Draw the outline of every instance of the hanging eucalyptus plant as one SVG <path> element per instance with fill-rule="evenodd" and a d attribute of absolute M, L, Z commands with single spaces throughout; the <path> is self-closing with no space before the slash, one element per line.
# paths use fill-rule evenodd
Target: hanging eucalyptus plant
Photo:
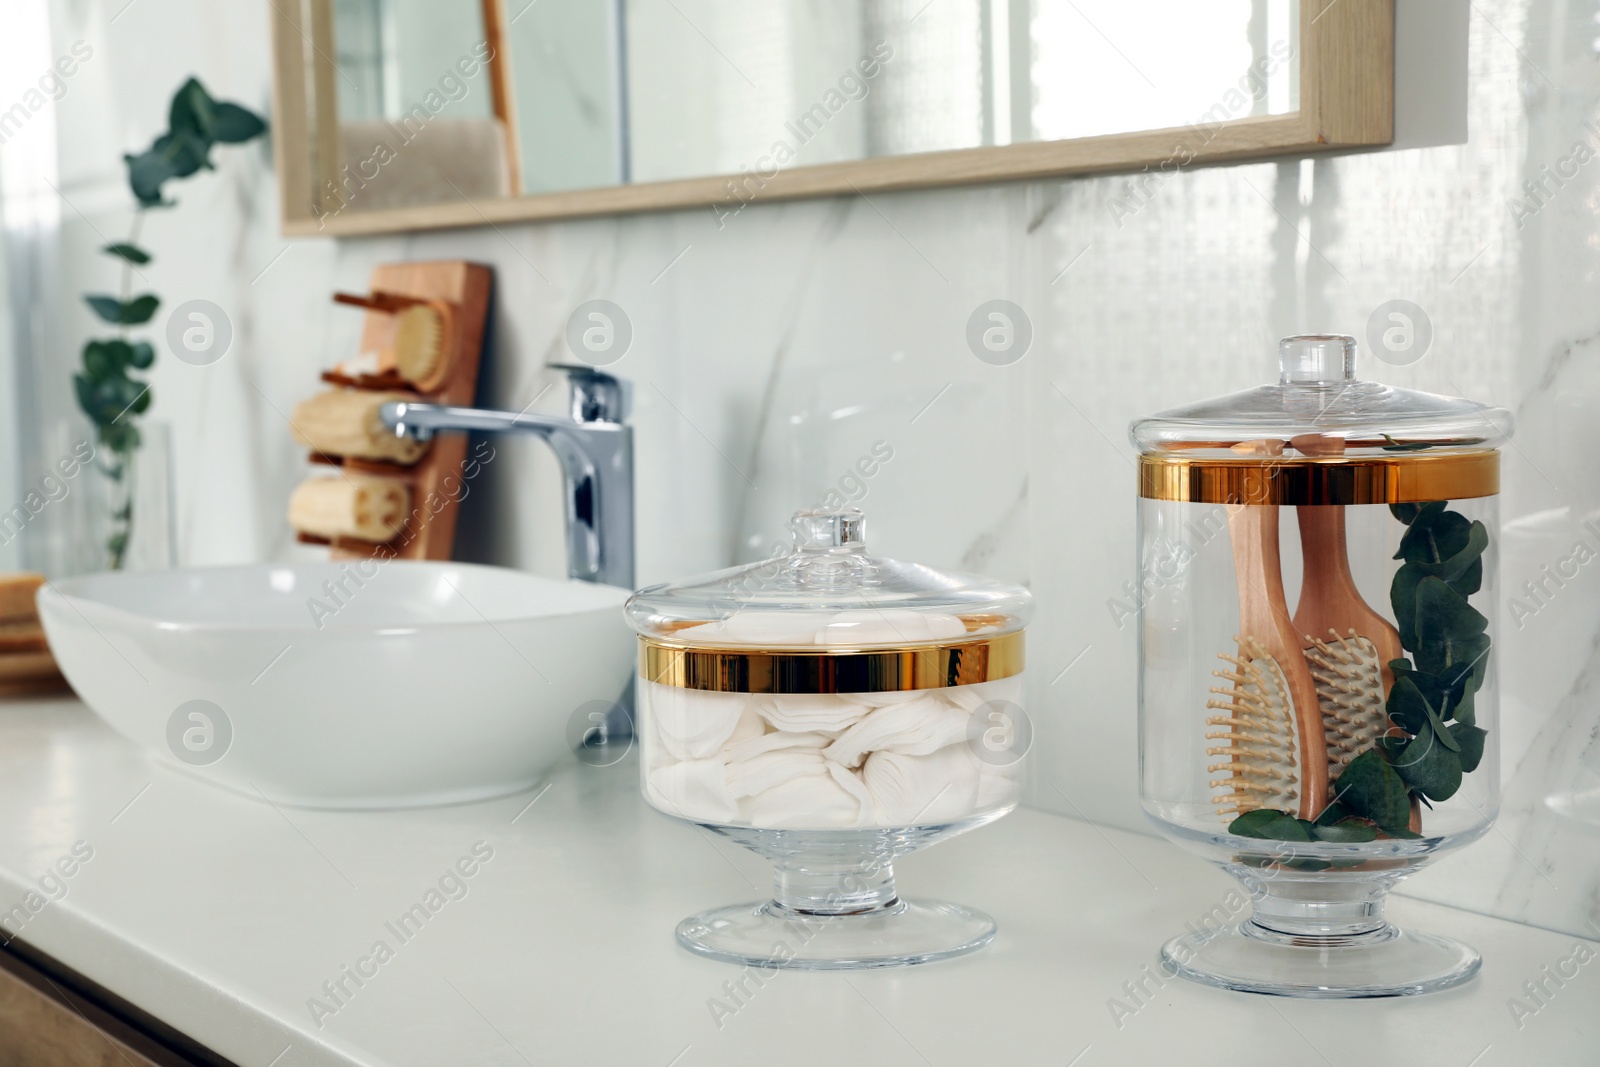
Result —
<path fill-rule="evenodd" d="M 73 376 L 78 405 L 95 425 L 98 441 L 109 458 L 100 459 L 96 465 L 117 487 L 106 549 L 109 569 L 122 567 L 132 521 L 131 462 L 142 440 L 136 418 L 149 409 L 152 399 L 149 382 L 128 372 L 149 370 L 156 356 L 150 340 L 129 338 L 131 328 L 147 326 L 161 304 L 154 293 L 133 294 L 133 272 L 153 259 L 138 243 L 146 210 L 175 205 L 163 197 L 163 184 L 213 167 L 209 155 L 214 144 L 244 144 L 267 130 L 265 120 L 238 104 L 214 100 L 197 79 L 191 77 L 174 93 L 169 110 L 169 127 L 144 153 L 124 156 L 129 184 L 138 203 L 127 240 L 106 245 L 101 251 L 121 261 L 121 278 L 117 295 L 85 294 L 86 303 L 102 321 L 118 328 L 115 337 L 88 340 L 82 351 L 82 368 Z"/>

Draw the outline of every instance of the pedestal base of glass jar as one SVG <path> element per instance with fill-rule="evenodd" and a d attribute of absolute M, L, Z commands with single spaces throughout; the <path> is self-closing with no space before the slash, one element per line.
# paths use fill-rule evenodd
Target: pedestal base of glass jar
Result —
<path fill-rule="evenodd" d="M 1353 935 L 1316 936 L 1294 935 L 1267 929 L 1252 919 L 1232 928 L 1198 930 L 1171 940 L 1160 950 L 1165 971 L 1190 980 L 1232 990 L 1309 998 L 1350 998 L 1416 995 L 1447 989 L 1471 979 L 1481 967 L 1480 955 L 1469 946 L 1447 938 L 1405 931 L 1386 923 L 1376 929 Z"/>
<path fill-rule="evenodd" d="M 675 930 L 678 943 L 699 955 L 764 970 L 783 969 L 843 970 L 915 965 L 975 952 L 994 938 L 997 927 L 992 918 L 980 911 L 948 902 L 896 900 L 885 907 L 857 914 L 803 914 L 771 901 L 718 908 L 682 921 Z"/>

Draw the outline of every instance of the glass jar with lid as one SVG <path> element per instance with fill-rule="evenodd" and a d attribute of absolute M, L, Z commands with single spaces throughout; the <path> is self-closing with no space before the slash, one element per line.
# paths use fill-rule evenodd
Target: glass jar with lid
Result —
<path fill-rule="evenodd" d="M 1497 811 L 1499 778 L 1494 616 L 1500 447 L 1511 435 L 1512 419 L 1503 408 L 1359 380 L 1352 337 L 1303 335 L 1279 342 L 1279 382 L 1136 420 L 1130 430 L 1139 452 L 1138 561 L 1141 798 L 1145 811 L 1165 835 L 1239 877 L 1250 893 L 1252 915 L 1236 926 L 1210 926 L 1168 942 L 1161 952 L 1168 972 L 1233 989 L 1322 997 L 1411 994 L 1449 987 L 1477 973 L 1479 955 L 1466 945 L 1389 924 L 1382 903 L 1393 884 L 1443 851 L 1485 834 Z"/>
<path fill-rule="evenodd" d="M 793 552 L 750 565 L 639 591 L 625 608 L 640 641 L 637 716 L 643 796 L 657 810 L 716 832 L 768 858 L 776 869 L 773 899 L 717 909 L 687 919 L 677 927 L 678 942 L 701 955 L 756 966 L 831 969 L 914 964 L 972 951 L 994 937 L 993 919 L 961 904 L 900 898 L 892 866 L 895 857 L 1001 817 L 1019 802 L 1021 759 L 1032 736 L 1023 705 L 1024 628 L 1031 614 L 1031 594 L 1017 585 L 868 555 L 859 509 L 801 511 L 792 518 Z"/>

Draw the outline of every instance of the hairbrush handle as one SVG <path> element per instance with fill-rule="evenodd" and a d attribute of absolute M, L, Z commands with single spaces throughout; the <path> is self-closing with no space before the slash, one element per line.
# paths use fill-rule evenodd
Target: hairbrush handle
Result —
<path fill-rule="evenodd" d="M 1327 805 L 1328 793 L 1326 742 L 1317 692 L 1285 601 L 1279 544 L 1279 507 L 1274 504 L 1230 504 L 1226 506 L 1238 588 L 1241 639 L 1249 639 L 1275 661 L 1283 675 L 1293 707 L 1298 744 L 1297 751 L 1301 789 L 1299 818 L 1315 819 Z M 1282 455 L 1282 441 L 1260 440 L 1235 446 L 1235 450 L 1265 458 Z M 1241 640 L 1241 656 L 1245 655 L 1245 640 Z"/>

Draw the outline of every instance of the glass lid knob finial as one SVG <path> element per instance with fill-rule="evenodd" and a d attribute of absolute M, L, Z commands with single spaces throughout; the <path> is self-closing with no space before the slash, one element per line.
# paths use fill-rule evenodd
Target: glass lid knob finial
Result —
<path fill-rule="evenodd" d="M 1356 376 L 1356 342 L 1353 337 L 1342 335 L 1299 335 L 1284 338 L 1279 342 L 1280 384 L 1315 384 L 1354 380 Z"/>
<path fill-rule="evenodd" d="M 864 513 L 858 508 L 819 508 L 794 512 L 790 522 L 797 550 L 804 552 L 828 552 L 843 548 L 859 551 L 864 545 Z"/>

